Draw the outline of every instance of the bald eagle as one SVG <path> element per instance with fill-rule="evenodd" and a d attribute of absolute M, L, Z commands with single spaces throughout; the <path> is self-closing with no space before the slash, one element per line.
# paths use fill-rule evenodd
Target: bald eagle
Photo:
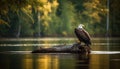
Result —
<path fill-rule="evenodd" d="M 77 27 L 79 28 L 75 28 L 75 30 L 74 30 L 76 35 L 80 42 L 80 43 L 83 42 L 84 42 L 86 46 L 90 46 L 91 44 L 91 39 L 89 33 L 83 29 L 83 26 L 85 25 L 81 24 Z"/>

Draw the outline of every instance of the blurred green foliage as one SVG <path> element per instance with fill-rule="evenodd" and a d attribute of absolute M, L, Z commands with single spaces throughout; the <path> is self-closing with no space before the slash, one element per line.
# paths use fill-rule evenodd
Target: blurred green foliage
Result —
<path fill-rule="evenodd" d="M 34 37 L 53 36 L 74 36 L 74 28 L 78 26 L 80 24 L 84 24 L 85 26 L 84 28 L 93 36 L 105 36 L 107 31 L 106 32 L 107 13 L 109 13 L 110 19 L 109 33 L 111 36 L 114 35 L 116 36 L 117 34 L 119 37 L 119 20 L 119 16 L 116 16 L 120 14 L 119 9 L 119 5 L 117 1 L 117 0 L 112 1 L 110 0 L 110 4 L 109 5 L 110 9 L 107 9 L 107 4 L 108 0 L 9 0 L 0 0 L 0 36 L 3 37 Z M 113 32 L 114 30 L 114 34 Z"/>
<path fill-rule="evenodd" d="M 120 36 L 120 27 L 119 29 L 120 25 L 120 15 L 119 17 L 120 13 L 120 6 L 119 8 L 120 4 L 119 5 L 120 1 L 116 0 L 112 1 L 114 0 L 111 0 L 110 3 L 110 13 L 109 11 L 110 15 L 109 14 L 110 18 L 110 28 L 109 32 L 111 33 L 111 36 Z"/>

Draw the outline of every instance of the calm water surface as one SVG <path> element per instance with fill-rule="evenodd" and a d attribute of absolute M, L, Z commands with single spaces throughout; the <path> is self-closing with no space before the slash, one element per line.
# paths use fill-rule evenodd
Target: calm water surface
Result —
<path fill-rule="evenodd" d="M 40 53 L 32 54 L 31 51 L 36 49 L 40 47 L 40 46 L 45 47 L 50 47 L 58 45 L 71 45 L 78 40 L 74 38 L 27 38 L 15 39 L 9 38 L 11 39 L 0 39 L 0 69 L 120 69 L 120 39 L 118 38 L 92 38 L 92 47 L 91 45 L 92 50 L 91 54 L 79 54 L 61 53 L 46 53 L 44 54 Z"/>

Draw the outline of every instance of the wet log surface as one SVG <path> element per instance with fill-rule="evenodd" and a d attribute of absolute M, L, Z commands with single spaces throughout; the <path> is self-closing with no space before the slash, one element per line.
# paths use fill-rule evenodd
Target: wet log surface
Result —
<path fill-rule="evenodd" d="M 39 49 L 32 51 L 32 53 L 90 53 L 90 48 L 88 46 L 82 45 L 80 43 L 76 43 L 72 45 L 62 45 L 56 46 L 49 48 L 44 48 L 40 47 Z"/>

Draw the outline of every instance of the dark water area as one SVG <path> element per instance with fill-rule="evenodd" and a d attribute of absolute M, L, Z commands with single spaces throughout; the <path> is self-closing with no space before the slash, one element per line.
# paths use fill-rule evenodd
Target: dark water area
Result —
<path fill-rule="evenodd" d="M 71 45 L 77 41 L 77 39 L 73 38 L 36 38 L 24 38 L 16 39 L 12 38 L 10 39 L 0 39 L 0 69 L 120 69 L 120 39 L 118 38 L 92 38 L 92 44 L 91 46 L 92 50 L 90 54 L 80 54 L 62 53 L 32 53 L 30 52 L 42 46 L 43 47 L 50 47 L 58 45 Z"/>

